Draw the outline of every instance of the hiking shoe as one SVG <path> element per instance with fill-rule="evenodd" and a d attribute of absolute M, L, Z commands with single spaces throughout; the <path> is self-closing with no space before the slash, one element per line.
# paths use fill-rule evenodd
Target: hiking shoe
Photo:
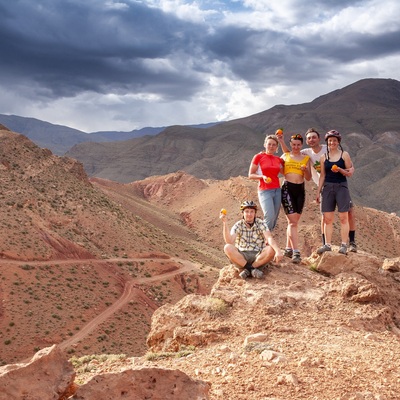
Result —
<path fill-rule="evenodd" d="M 355 242 L 350 242 L 349 245 L 349 251 L 352 252 L 356 253 L 357 251 L 357 246 Z"/>
<path fill-rule="evenodd" d="M 293 254 L 293 250 L 289 248 L 285 248 L 283 254 L 283 255 L 287 257 L 292 258 Z"/>
<path fill-rule="evenodd" d="M 250 272 L 246 269 L 244 269 L 239 275 L 239 277 L 245 280 L 250 276 Z"/>
<path fill-rule="evenodd" d="M 298 264 L 301 262 L 301 257 L 299 252 L 294 252 L 292 257 L 292 261 L 293 263 Z"/>
<path fill-rule="evenodd" d="M 339 253 L 346 255 L 347 253 L 347 245 L 345 244 L 341 244 L 339 251 Z"/>
<path fill-rule="evenodd" d="M 327 244 L 324 245 L 318 249 L 317 250 L 317 254 L 323 254 L 323 253 L 328 251 L 332 251 L 331 246 Z"/>
<path fill-rule="evenodd" d="M 263 276 L 263 272 L 257 268 L 254 268 L 251 272 L 251 274 L 254 278 L 259 279 L 261 279 Z"/>

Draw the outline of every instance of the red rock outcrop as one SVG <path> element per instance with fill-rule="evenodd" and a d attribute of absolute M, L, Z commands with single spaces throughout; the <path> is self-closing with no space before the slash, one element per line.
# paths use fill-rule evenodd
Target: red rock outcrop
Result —
<path fill-rule="evenodd" d="M 72 365 L 66 358 L 59 348 L 54 345 L 51 347 L 40 350 L 30 360 L 24 363 L 12 364 L 0 367 L 0 400 L 60 400 L 68 398 L 74 391 L 74 382 L 75 372 Z"/>
<path fill-rule="evenodd" d="M 159 368 L 140 368 L 125 371 L 118 373 L 112 373 L 95 376 L 86 384 L 80 387 L 72 398 L 72 400 L 114 400 L 137 399 L 168 400 L 207 400 L 210 385 L 204 382 L 192 379 L 182 372 L 178 370 L 171 370 Z"/>

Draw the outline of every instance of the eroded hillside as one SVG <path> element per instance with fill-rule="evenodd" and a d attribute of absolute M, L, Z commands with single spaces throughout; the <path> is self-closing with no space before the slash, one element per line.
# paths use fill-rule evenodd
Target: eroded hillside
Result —
<path fill-rule="evenodd" d="M 0 277 L 1 281 L 0 300 L 0 339 L 3 344 L 0 351 L 0 363 L 7 363 L 25 358 L 49 343 L 63 343 L 83 331 L 87 333 L 78 343 L 66 350 L 76 354 L 110 351 L 138 354 L 143 351 L 152 313 L 158 306 L 168 302 L 175 302 L 188 293 L 207 293 L 218 274 L 215 260 L 219 253 L 208 246 L 199 246 L 197 236 L 186 227 L 175 214 L 165 215 L 137 197 L 126 208 L 122 201 L 115 201 L 90 183 L 80 163 L 66 157 L 56 157 L 48 150 L 39 148 L 24 136 L 2 129 L 0 136 L 2 143 L 0 151 L 0 182 L 2 189 L 0 196 Z M 117 304 L 121 306 L 92 326 L 91 321 Z M 163 215 L 158 226 L 157 218 L 146 218 L 150 216 Z M 193 259 L 190 268 L 183 265 Z M 135 341 L 129 338 L 134 331 Z M 148 215 L 141 210 L 151 211 Z"/>

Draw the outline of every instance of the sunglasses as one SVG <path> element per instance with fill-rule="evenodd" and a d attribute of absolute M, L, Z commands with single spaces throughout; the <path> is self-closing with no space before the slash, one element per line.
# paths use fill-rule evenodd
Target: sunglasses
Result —
<path fill-rule="evenodd" d="M 292 135 L 291 138 L 292 139 L 298 140 L 302 140 L 303 139 L 301 135 L 299 134 L 294 134 L 296 135 Z"/>

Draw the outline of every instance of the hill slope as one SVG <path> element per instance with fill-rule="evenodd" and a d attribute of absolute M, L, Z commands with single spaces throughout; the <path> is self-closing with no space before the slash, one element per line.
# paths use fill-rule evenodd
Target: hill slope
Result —
<path fill-rule="evenodd" d="M 2 225 L 1 238 L 0 278 L 2 283 L 0 294 L 0 339 L 4 345 L 0 347 L 0 361 L 7 363 L 28 357 L 38 349 L 56 343 L 77 356 L 96 353 L 124 353 L 128 356 L 139 356 L 146 350 L 146 337 L 150 330 L 150 319 L 154 311 L 163 304 L 173 304 L 189 293 L 208 294 L 226 260 L 224 255 L 219 210 L 227 207 L 230 224 L 240 217 L 238 206 L 243 199 L 256 198 L 256 183 L 240 176 L 224 181 L 199 179 L 182 171 L 126 184 L 97 179 L 87 179 L 81 164 L 65 157 L 60 158 L 36 146 L 24 136 L 2 130 L 1 134 L 0 182 L 3 188 L 0 207 Z M 358 218 L 357 240 L 361 251 L 371 253 L 380 258 L 397 256 L 400 243 L 400 218 L 386 213 L 358 206 L 356 210 Z M 300 226 L 300 240 L 303 257 L 310 255 L 319 244 L 319 209 L 312 201 L 314 188 L 310 183 L 307 187 L 308 195 L 307 205 Z M 283 247 L 286 224 L 281 214 L 275 236 Z M 338 241 L 338 229 L 336 225 L 334 241 Z"/>
<path fill-rule="evenodd" d="M 199 243 L 198 237 L 186 227 L 177 216 L 165 212 L 157 214 L 141 196 L 131 195 L 129 205 L 120 198 L 114 201 L 90 183 L 80 163 L 66 157 L 55 157 L 49 150 L 41 149 L 25 137 L 6 130 L 0 130 L 0 182 L 2 189 L 0 197 L 0 278 L 2 283 L 0 294 L 0 339 L 5 345 L 0 347 L 0 364 L 25 358 L 50 342 L 60 343 L 88 328 L 94 318 L 125 299 L 104 321 L 98 320 L 76 350 L 78 355 L 87 352 L 116 351 L 137 354 L 143 350 L 152 312 L 161 304 L 178 301 L 185 293 L 203 293 L 210 290 L 210 281 L 215 280 L 218 269 L 213 266 L 220 257 L 220 252 Z M 184 267 L 189 258 L 196 260 L 201 265 L 191 264 L 191 268 Z M 129 336 L 134 332 L 136 340 L 132 341 Z"/>
<path fill-rule="evenodd" d="M 89 175 L 125 183 L 156 175 L 162 175 L 179 170 L 183 170 L 199 178 L 227 179 L 241 175 L 246 175 L 253 155 L 262 149 L 265 131 L 273 133 L 278 126 L 283 126 L 287 137 L 293 133 L 304 132 L 313 125 L 322 134 L 331 129 L 338 129 L 344 135 L 344 146 L 350 153 L 357 171 L 349 183 L 355 203 L 389 212 L 400 213 L 398 198 L 400 194 L 397 186 L 391 187 L 390 193 L 386 193 L 387 183 L 400 173 L 400 121 L 398 117 L 400 110 L 400 82 L 390 79 L 366 79 L 318 98 L 311 103 L 289 106 L 276 106 L 264 112 L 240 119 L 220 124 L 207 129 L 197 129 L 181 126 L 170 127 L 154 137 L 140 138 L 118 143 L 97 144 L 89 143 L 74 146 L 67 154 L 81 161 Z"/>

